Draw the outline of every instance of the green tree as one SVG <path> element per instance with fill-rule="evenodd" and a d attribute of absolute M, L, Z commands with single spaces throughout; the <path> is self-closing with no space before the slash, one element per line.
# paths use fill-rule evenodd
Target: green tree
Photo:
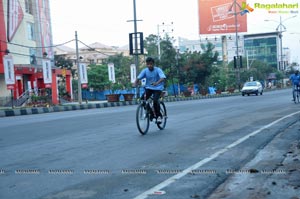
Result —
<path fill-rule="evenodd" d="M 247 60 L 248 59 L 244 58 L 242 60 L 242 68 L 240 68 L 240 80 L 241 86 L 244 82 L 249 81 L 250 81 L 250 78 L 253 78 L 253 80 L 261 81 L 265 81 L 270 73 L 274 73 L 277 71 L 274 67 L 270 66 L 266 63 L 258 60 L 252 60 L 249 65 L 248 67 L 247 64 Z M 229 76 L 230 77 L 229 81 L 231 85 L 234 85 L 234 81 L 237 85 L 237 69 L 234 69 L 234 65 L 232 60 L 228 65 L 230 73 Z"/>
<path fill-rule="evenodd" d="M 152 56 L 154 58 L 158 58 L 158 45 L 157 47 L 158 41 L 158 36 L 153 34 L 150 34 L 149 36 L 145 38 L 144 43 L 144 47 L 146 50 L 147 54 Z"/>
<path fill-rule="evenodd" d="M 159 59 L 158 64 L 162 69 L 163 69 L 167 77 L 167 85 L 171 85 L 177 83 L 176 78 L 176 71 L 177 73 L 176 64 L 176 49 L 173 47 L 172 38 L 171 38 L 167 35 L 166 35 L 164 40 L 162 40 L 160 45 L 161 49 L 160 61 Z"/>
<path fill-rule="evenodd" d="M 93 88 L 94 90 L 98 90 L 98 91 L 107 89 L 109 84 L 108 76 L 107 65 L 101 64 L 103 65 L 89 65 L 89 68 L 87 72 L 88 76 L 88 84 L 89 88 Z"/>
<path fill-rule="evenodd" d="M 217 61 L 218 53 L 213 51 L 214 47 L 215 46 L 211 43 L 207 43 L 207 45 L 202 45 L 201 47 L 203 51 L 203 53 L 199 52 L 187 52 L 185 55 L 185 64 L 183 68 L 182 68 L 184 76 L 185 76 L 185 80 L 181 79 L 186 83 L 189 82 L 199 84 L 206 87 L 208 86 L 208 82 L 207 81 L 210 75 L 211 75 L 213 71 L 213 67 Z"/>
<path fill-rule="evenodd" d="M 131 87 L 130 78 L 130 66 L 132 62 L 132 58 L 131 57 L 127 57 L 122 54 L 119 54 L 111 56 L 108 59 L 104 60 L 103 64 L 101 65 L 89 65 L 88 73 L 89 87 L 96 89 L 94 90 L 117 89 L 122 89 L 129 88 Z M 117 83 L 113 84 L 109 81 L 108 74 L 108 66 L 107 68 L 108 63 L 114 63 L 115 73 L 116 82 Z"/>
<path fill-rule="evenodd" d="M 62 55 L 54 55 L 55 65 L 56 66 L 62 69 L 72 70 L 71 71 L 71 73 L 73 77 L 74 77 L 76 70 L 77 69 L 73 69 L 73 64 L 72 60 L 64 58 L 66 57 Z"/>
<path fill-rule="evenodd" d="M 158 63 L 162 68 L 164 70 L 173 66 L 176 64 L 176 51 L 174 47 L 173 46 L 171 38 L 167 35 L 166 35 L 165 39 L 161 41 L 160 48 L 161 46 L 161 53 L 159 63 Z"/>
<path fill-rule="evenodd" d="M 220 66 L 216 66 L 212 68 L 212 72 L 209 78 L 208 79 L 208 84 L 211 85 L 212 85 L 217 88 L 216 89 L 221 91 L 225 91 L 227 87 L 227 82 L 228 82 L 226 70 L 224 67 Z"/>
<path fill-rule="evenodd" d="M 113 63 L 114 64 L 115 72 L 116 83 L 120 85 L 124 89 L 130 87 L 131 87 L 130 78 L 130 66 L 133 62 L 133 59 L 134 58 L 125 56 L 121 53 L 121 54 L 114 55 L 109 57 L 105 62 L 106 64 L 111 63 Z"/>

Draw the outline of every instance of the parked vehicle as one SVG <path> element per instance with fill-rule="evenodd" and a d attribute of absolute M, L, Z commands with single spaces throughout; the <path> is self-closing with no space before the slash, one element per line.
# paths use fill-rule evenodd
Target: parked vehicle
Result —
<path fill-rule="evenodd" d="M 258 94 L 262 95 L 263 93 L 263 87 L 261 83 L 257 81 L 253 81 L 249 82 L 246 82 L 243 87 L 241 91 L 243 97 L 246 93 L 249 97 L 250 94 L 253 94 L 258 95 Z"/>

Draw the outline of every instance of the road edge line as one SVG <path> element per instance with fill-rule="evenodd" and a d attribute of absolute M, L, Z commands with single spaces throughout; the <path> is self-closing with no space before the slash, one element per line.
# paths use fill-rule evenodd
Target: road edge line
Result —
<path fill-rule="evenodd" d="M 136 199 L 145 199 L 149 196 L 154 194 L 164 188 L 183 177 L 190 173 L 193 170 L 195 170 L 207 163 L 216 158 L 220 155 L 226 152 L 230 149 L 238 145 L 253 136 L 272 126 L 285 119 L 293 116 L 300 113 L 300 111 L 298 111 L 282 117 L 264 126 L 241 138 L 230 144 L 224 148 L 216 152 L 208 157 L 203 159 L 195 164 L 187 168 L 181 172 L 169 178 L 153 187 L 137 196 L 133 198 Z"/>

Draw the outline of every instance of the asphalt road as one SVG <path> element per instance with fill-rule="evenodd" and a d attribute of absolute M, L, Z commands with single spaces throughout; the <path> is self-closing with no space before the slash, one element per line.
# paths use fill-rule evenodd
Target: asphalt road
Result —
<path fill-rule="evenodd" d="M 162 131 L 152 124 L 147 135 L 143 136 L 138 133 L 135 122 L 135 114 L 136 106 L 116 107 L 13 117 L 0 118 L 0 198 L 9 199 L 79 199 L 84 198 L 93 199 L 162 198 L 166 199 L 199 198 L 207 198 L 236 171 L 240 169 L 256 157 L 259 152 L 282 131 L 296 122 L 299 117 L 299 107 L 291 102 L 291 90 L 282 90 L 265 93 L 261 96 L 239 96 L 188 101 L 172 102 L 166 104 L 169 116 L 166 129 Z M 273 169 L 266 166 L 266 170 Z"/>

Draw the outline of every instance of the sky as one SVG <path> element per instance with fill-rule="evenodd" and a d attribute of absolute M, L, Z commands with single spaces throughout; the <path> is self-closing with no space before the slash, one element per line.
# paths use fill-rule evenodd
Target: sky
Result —
<path fill-rule="evenodd" d="M 133 0 L 86 0 L 82 1 L 68 0 L 50 0 L 50 8 L 52 25 L 53 41 L 54 44 L 62 44 L 75 38 L 75 31 L 77 31 L 78 39 L 87 45 L 97 42 L 111 46 L 123 46 L 128 45 L 129 39 L 129 33 L 134 32 L 134 23 L 129 21 L 134 19 Z M 143 32 L 145 38 L 151 34 L 156 34 L 164 29 L 172 36 L 176 39 L 182 37 L 187 39 L 196 40 L 207 35 L 199 35 L 198 0 L 135 0 L 136 4 L 136 12 L 137 20 L 142 20 L 137 22 L 137 32 Z M 283 34 L 283 47 L 288 47 L 291 51 L 291 61 L 300 62 L 300 28 L 300 14 L 271 14 L 261 9 L 247 14 L 248 28 L 247 34 L 265 32 L 274 32 L 279 24 L 281 18 L 286 30 Z M 253 5 L 257 2 L 262 3 L 299 3 L 299 7 L 296 11 L 300 12 L 300 0 L 248 0 L 249 5 Z M 71 42 L 66 45 L 75 49 L 75 42 Z M 219 35 L 208 35 L 213 38 Z"/>

